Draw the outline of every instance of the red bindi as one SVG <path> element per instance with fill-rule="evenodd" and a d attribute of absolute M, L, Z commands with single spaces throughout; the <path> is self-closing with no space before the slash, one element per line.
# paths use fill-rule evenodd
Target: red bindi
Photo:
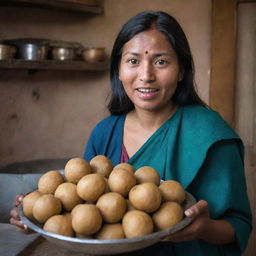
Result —
<path fill-rule="evenodd" d="M 145 51 L 145 54 L 148 54 L 148 51 Z"/>

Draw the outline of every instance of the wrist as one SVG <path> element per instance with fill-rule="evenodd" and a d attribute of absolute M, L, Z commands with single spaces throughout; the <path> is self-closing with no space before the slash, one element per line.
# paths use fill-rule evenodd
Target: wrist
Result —
<path fill-rule="evenodd" d="M 209 220 L 202 230 L 200 232 L 198 236 L 198 238 L 207 242 L 221 245 L 231 243 L 235 240 L 235 233 L 233 228 L 227 221 L 223 220 L 219 220 L 209 219 Z"/>

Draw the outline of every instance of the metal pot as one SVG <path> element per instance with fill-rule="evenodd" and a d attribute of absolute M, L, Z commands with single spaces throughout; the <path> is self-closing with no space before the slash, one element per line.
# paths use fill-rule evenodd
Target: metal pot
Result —
<path fill-rule="evenodd" d="M 19 46 L 19 58 L 27 60 L 39 60 L 46 59 L 47 57 L 48 52 L 48 48 L 47 46 L 30 43 L 28 43 Z"/>
<path fill-rule="evenodd" d="M 8 45 L 4 44 L 0 44 L 0 60 L 4 60 L 11 59 L 13 58 L 16 52 L 16 48 L 13 46 Z"/>
<path fill-rule="evenodd" d="M 52 54 L 52 59 L 57 60 L 71 60 L 75 59 L 75 57 L 76 53 L 74 48 L 62 47 L 53 47 L 52 49 L 51 56 Z"/>
<path fill-rule="evenodd" d="M 49 42 L 50 41 L 45 39 L 27 38 L 20 38 L 22 39 L 17 39 L 5 40 L 4 43 L 16 47 L 18 52 L 17 56 L 19 59 L 32 60 L 39 60 L 46 59 L 48 54 L 49 46 L 48 47 Z"/>

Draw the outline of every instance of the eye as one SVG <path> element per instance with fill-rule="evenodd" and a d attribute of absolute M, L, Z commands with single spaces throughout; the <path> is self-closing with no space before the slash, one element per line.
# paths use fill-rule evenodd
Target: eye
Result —
<path fill-rule="evenodd" d="M 139 60 L 135 59 L 129 59 L 126 61 L 130 64 L 134 65 L 139 64 Z"/>
<path fill-rule="evenodd" d="M 156 61 L 155 64 L 158 65 L 162 66 L 168 64 L 168 61 L 167 61 L 163 59 L 160 59 Z"/>

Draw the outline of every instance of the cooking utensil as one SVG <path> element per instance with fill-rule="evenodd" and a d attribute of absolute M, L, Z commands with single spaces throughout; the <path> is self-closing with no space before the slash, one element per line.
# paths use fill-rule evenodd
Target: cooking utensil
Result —
<path fill-rule="evenodd" d="M 52 59 L 57 60 L 71 60 L 75 59 L 75 50 L 74 48 L 62 47 L 53 47 L 52 50 L 51 54 L 52 58 Z"/>
<path fill-rule="evenodd" d="M 105 48 L 85 48 L 82 52 L 81 54 L 83 59 L 86 61 L 91 63 L 100 62 L 104 61 L 105 57 Z"/>
<path fill-rule="evenodd" d="M 48 43 L 49 45 L 49 40 L 45 39 L 27 38 L 20 38 L 22 39 L 17 39 L 5 40 L 4 42 L 14 46 L 17 48 L 18 52 L 18 58 L 28 60 L 39 60 L 46 59 L 47 57 L 49 48 Z"/>
<path fill-rule="evenodd" d="M 39 233 L 48 240 L 56 245 L 69 250 L 83 253 L 93 255 L 108 255 L 112 254 L 123 253 L 138 250 L 147 247 L 154 244 L 158 242 L 163 238 L 177 231 L 182 229 L 188 225 L 192 220 L 192 218 L 186 217 L 180 222 L 176 225 L 167 229 L 147 235 L 135 238 L 118 239 L 114 240 L 110 240 L 88 239 L 76 238 L 55 234 L 44 230 L 38 225 L 34 223 L 25 217 L 23 211 L 21 204 L 18 208 L 21 221 L 25 224 L 31 229 Z M 186 192 L 186 199 L 182 207 L 186 210 L 197 202 L 194 197 L 190 193 Z"/>
<path fill-rule="evenodd" d="M 0 44 L 0 60 L 4 60 L 11 59 L 13 58 L 16 52 L 16 48 L 13 46 L 8 45 L 4 44 Z"/>
<path fill-rule="evenodd" d="M 30 43 L 28 44 L 20 45 L 19 48 L 19 57 L 20 59 L 31 60 L 41 60 L 46 59 L 48 52 L 48 47 L 43 45 L 40 46 L 40 45 Z"/>

